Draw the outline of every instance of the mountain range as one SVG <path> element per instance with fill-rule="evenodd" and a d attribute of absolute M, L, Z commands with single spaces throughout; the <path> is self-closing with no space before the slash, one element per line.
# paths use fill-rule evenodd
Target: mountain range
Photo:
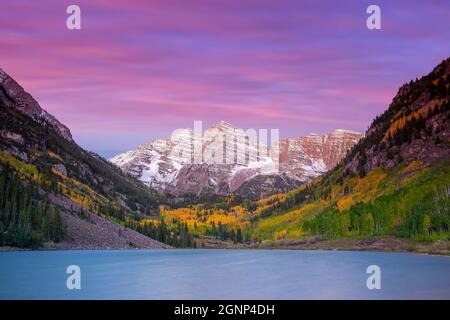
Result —
<path fill-rule="evenodd" d="M 223 155 L 231 157 L 232 161 L 227 164 L 205 161 L 194 164 L 191 160 L 195 142 L 193 129 L 178 129 L 168 140 L 154 140 L 141 145 L 136 149 L 112 157 L 109 161 L 119 167 L 125 172 L 135 177 L 148 186 L 166 194 L 178 196 L 210 194 L 226 195 L 235 194 L 254 199 L 273 194 L 288 191 L 308 182 L 334 167 L 359 140 L 363 135 L 357 132 L 339 129 L 324 135 L 312 134 L 306 136 L 281 140 L 276 147 L 269 147 L 252 139 L 241 128 L 237 128 L 224 121 L 221 121 L 205 131 L 202 137 L 202 151 L 213 150 L 224 150 Z M 251 159 L 244 152 L 252 149 L 257 156 Z M 242 162 L 237 161 L 240 155 Z"/>
<path fill-rule="evenodd" d="M 343 239 L 357 239 L 358 243 L 354 248 L 366 248 L 373 237 L 392 237 L 439 244 L 436 253 L 449 252 L 450 218 L 450 58 L 446 58 L 428 74 L 402 86 L 385 112 L 375 118 L 364 135 L 346 130 L 337 130 L 325 135 L 312 135 L 282 140 L 278 147 L 256 142 L 242 130 L 222 121 L 206 130 L 200 141 L 190 129 L 177 130 L 168 140 L 155 140 L 107 161 L 94 153 L 82 149 L 73 139 L 69 129 L 46 111 L 15 81 L 0 68 L 0 201 L 0 246 L 63 248 L 137 248 L 196 247 L 212 240 L 219 247 L 228 241 L 253 245 L 294 241 L 308 244 L 312 241 Z M 220 162 L 221 150 L 235 162 L 227 164 Z M 201 151 L 201 163 L 196 163 L 198 154 L 194 150 Z M 187 195 L 198 201 L 179 200 Z M 205 194 L 214 194 L 216 198 L 206 198 Z"/>

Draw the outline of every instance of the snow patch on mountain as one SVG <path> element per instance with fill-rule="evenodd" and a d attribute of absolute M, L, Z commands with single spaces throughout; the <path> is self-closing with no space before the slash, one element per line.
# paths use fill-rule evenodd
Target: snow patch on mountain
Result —
<path fill-rule="evenodd" d="M 154 140 L 140 146 L 135 150 L 129 151 L 118 155 L 108 160 L 126 172 L 139 179 L 147 185 L 161 191 L 179 194 L 210 192 L 222 194 L 226 194 L 234 192 L 246 182 L 258 176 L 271 176 L 282 175 L 289 178 L 280 179 L 280 181 L 297 181 L 301 183 L 307 182 L 329 170 L 333 167 L 344 157 L 346 153 L 363 135 L 354 131 L 338 129 L 326 135 L 312 134 L 302 137 L 291 138 L 280 141 L 279 148 L 269 148 L 263 144 L 259 145 L 241 129 L 234 127 L 226 121 L 222 121 L 204 131 L 200 147 L 192 129 L 177 129 L 168 140 Z M 194 158 L 195 148 L 200 148 L 204 163 L 195 163 Z M 227 155 L 231 157 L 232 163 L 228 162 Z"/>

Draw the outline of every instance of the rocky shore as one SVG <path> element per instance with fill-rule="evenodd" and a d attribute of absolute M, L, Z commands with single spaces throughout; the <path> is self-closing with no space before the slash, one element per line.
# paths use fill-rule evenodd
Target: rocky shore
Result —
<path fill-rule="evenodd" d="M 319 238 L 310 238 L 302 240 L 288 241 L 282 241 L 260 244 L 256 248 L 265 249 L 282 249 L 305 250 L 339 250 L 362 251 L 402 252 L 409 252 L 422 254 L 445 255 L 450 255 L 450 241 L 445 241 L 441 240 L 435 241 L 417 241 L 406 239 L 402 239 L 391 236 L 378 236 L 380 237 L 358 238 L 345 238 L 334 240 L 323 240 Z"/>
<path fill-rule="evenodd" d="M 72 214 L 63 213 L 62 217 L 64 224 L 68 227 L 66 231 L 66 241 L 58 243 L 45 243 L 43 249 L 100 249 L 104 250 L 111 249 L 159 249 L 170 248 L 170 246 L 145 236 L 135 231 L 108 220 L 100 216 L 93 214 L 86 214 L 86 218 L 81 218 Z"/>

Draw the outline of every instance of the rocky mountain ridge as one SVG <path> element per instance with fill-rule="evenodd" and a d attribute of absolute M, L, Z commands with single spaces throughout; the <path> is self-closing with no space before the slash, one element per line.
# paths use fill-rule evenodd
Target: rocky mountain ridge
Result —
<path fill-rule="evenodd" d="M 49 114 L 46 110 L 42 109 L 33 97 L 22 88 L 14 79 L 9 76 L 0 68 L 0 89 L 2 92 L 4 99 L 9 101 L 17 110 L 29 116 L 38 123 L 49 126 L 56 130 L 60 135 L 69 141 L 73 142 L 72 136 L 68 128 L 57 120 L 53 115 Z"/>
<path fill-rule="evenodd" d="M 306 136 L 281 140 L 276 147 L 268 147 L 266 143 L 259 143 L 253 135 L 224 121 L 219 122 L 204 132 L 200 140 L 191 129 L 178 129 L 168 140 L 153 140 L 125 153 L 118 155 L 108 160 L 149 186 L 162 192 L 178 196 L 211 193 L 224 195 L 235 193 L 253 198 L 289 190 L 311 180 L 332 168 L 344 157 L 347 152 L 363 135 L 353 131 L 339 129 L 324 135 L 312 134 Z M 195 148 L 201 150 L 201 162 L 195 162 Z M 255 183 L 264 187 L 255 187 Z"/>
<path fill-rule="evenodd" d="M 136 232 L 138 219 L 148 213 L 150 209 L 158 207 L 161 197 L 152 190 L 133 178 L 125 174 L 104 159 L 82 148 L 75 143 L 68 128 L 39 106 L 38 102 L 0 68 L 0 139 L 0 243 L 22 247 L 34 247 L 42 245 L 61 248 L 162 248 L 167 246 Z"/>
<path fill-rule="evenodd" d="M 391 169 L 400 163 L 415 160 L 421 161 L 428 166 L 450 158 L 450 149 L 448 145 L 450 134 L 449 116 L 450 104 L 449 98 L 450 92 L 450 58 L 447 58 L 434 68 L 432 72 L 420 78 L 403 85 L 399 90 L 386 111 L 375 119 L 367 131 L 364 139 L 359 142 L 345 158 L 344 167 L 346 174 L 358 174 L 362 175 L 381 165 Z"/>

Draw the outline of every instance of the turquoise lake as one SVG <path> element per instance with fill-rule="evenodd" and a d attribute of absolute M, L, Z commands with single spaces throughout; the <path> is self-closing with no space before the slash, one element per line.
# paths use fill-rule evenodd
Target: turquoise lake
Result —
<path fill-rule="evenodd" d="M 26 251 L 0 252 L 0 299 L 450 299 L 450 258 L 398 253 L 327 251 L 261 250 L 177 250 L 51 251 Z M 65 272 L 69 265 L 78 265 L 81 271 L 81 290 L 69 290 L 65 284 L 69 275 Z M 365 271 L 370 264 L 380 266 L 381 289 L 368 290 L 366 281 L 369 276 Z"/>

